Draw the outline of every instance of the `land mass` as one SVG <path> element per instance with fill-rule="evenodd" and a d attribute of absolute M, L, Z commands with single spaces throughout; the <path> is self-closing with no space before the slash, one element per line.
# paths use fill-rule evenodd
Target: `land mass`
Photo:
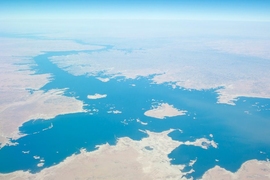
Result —
<path fill-rule="evenodd" d="M 186 180 L 184 176 L 194 171 L 183 172 L 186 165 L 174 165 L 169 162 L 172 160 L 167 157 L 176 147 L 183 145 L 191 145 L 203 147 L 202 143 L 200 146 L 198 142 L 202 142 L 209 143 L 210 141 L 204 138 L 198 139 L 193 142 L 182 142 L 174 140 L 168 136 L 169 133 L 176 130 L 171 129 L 166 131 L 158 133 L 147 131 L 142 131 L 148 134 L 148 136 L 139 141 L 133 140 L 127 137 L 119 138 L 117 141 L 116 145 L 109 145 L 108 143 L 97 146 L 97 150 L 89 152 L 81 148 L 80 154 L 73 155 L 67 158 L 61 163 L 51 167 L 44 169 L 38 173 L 34 174 L 27 172 L 19 171 L 6 174 L 0 174 L 0 179 L 77 179 L 75 178 L 84 179 L 90 178 L 94 180 L 97 179 L 122 179 L 147 180 L 151 179 L 156 180 L 170 179 L 175 180 L 181 179 Z M 196 161 L 191 159 L 190 164 L 191 168 Z M 47 163 L 45 162 L 40 162 L 36 165 L 41 167 L 41 163 Z"/>
<path fill-rule="evenodd" d="M 161 103 L 157 106 L 152 106 L 152 109 L 145 112 L 144 115 L 147 116 L 156 118 L 160 119 L 164 119 L 166 117 L 171 117 L 185 115 L 185 113 L 188 111 L 180 110 L 179 110 L 173 107 L 173 105 L 169 105 L 168 103 Z"/>

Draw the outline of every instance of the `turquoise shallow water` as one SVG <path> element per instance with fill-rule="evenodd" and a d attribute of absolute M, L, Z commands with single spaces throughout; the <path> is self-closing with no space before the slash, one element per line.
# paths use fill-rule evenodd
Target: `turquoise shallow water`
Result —
<path fill-rule="evenodd" d="M 269 158 L 270 150 L 270 120 L 270 99 L 247 98 L 241 97 L 234 106 L 223 104 L 217 104 L 217 95 L 214 89 L 201 91 L 180 89 L 174 89 L 167 84 L 152 84 L 151 77 L 141 77 L 133 80 L 121 77 L 115 78 L 105 83 L 98 80 L 94 77 L 80 76 L 74 76 L 59 68 L 47 59 L 52 56 L 73 54 L 78 52 L 72 51 L 68 52 L 47 52 L 34 58 L 37 66 L 33 67 L 37 73 L 51 73 L 54 80 L 44 86 L 41 90 L 68 88 L 65 93 L 66 96 L 73 96 L 87 104 L 84 108 L 88 110 L 96 109 L 100 111 L 90 116 L 89 112 L 63 115 L 50 120 L 38 120 L 25 122 L 19 130 L 27 135 L 15 141 L 19 145 L 3 147 L 0 151 L 0 173 L 6 173 L 18 170 L 29 170 L 34 173 L 42 169 L 59 163 L 72 154 L 79 153 L 80 148 L 85 148 L 89 151 L 94 150 L 96 145 L 107 143 L 115 144 L 117 138 L 127 136 L 135 140 L 139 140 L 147 136 L 138 129 L 160 132 L 172 128 L 184 130 L 181 134 L 178 130 L 169 134 L 173 139 L 181 141 L 193 140 L 204 137 L 212 139 L 208 134 L 214 134 L 214 141 L 218 143 L 217 149 L 211 147 L 206 150 L 199 147 L 189 146 L 181 146 L 175 149 L 169 156 L 174 164 L 188 164 L 190 160 L 198 159 L 193 167 L 195 172 L 191 174 L 195 178 L 199 177 L 208 169 L 215 165 L 219 165 L 231 171 L 236 171 L 244 161 L 256 158 L 263 160 Z M 152 104 L 152 98 L 159 102 L 165 102 L 174 105 L 176 108 L 189 111 L 185 116 L 179 116 L 160 120 L 144 116 L 144 112 L 150 109 Z M 87 99 L 87 95 L 96 93 L 107 94 L 106 98 L 94 100 Z M 39 156 L 46 161 L 43 167 L 37 167 L 38 160 L 32 156 Z M 111 106 L 123 112 L 120 114 L 107 114 Z M 145 126 L 135 121 L 137 118 L 149 124 Z M 107 50 L 112 47 L 108 46 L 103 51 Z M 125 119 L 128 124 L 122 123 Z M 30 153 L 21 153 L 28 150 Z M 186 167 L 187 172 L 191 167 Z M 43 130 L 51 126 L 51 129 Z M 249 110 L 250 114 L 244 113 Z"/>

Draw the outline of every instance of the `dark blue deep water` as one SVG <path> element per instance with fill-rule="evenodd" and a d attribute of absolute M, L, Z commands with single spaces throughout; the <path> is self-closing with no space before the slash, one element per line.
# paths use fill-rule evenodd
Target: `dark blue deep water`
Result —
<path fill-rule="evenodd" d="M 74 76 L 59 68 L 48 59 L 52 56 L 74 54 L 79 52 L 72 51 L 70 52 L 47 52 L 34 58 L 37 66 L 33 67 L 37 74 L 49 73 L 53 75 L 53 80 L 41 89 L 45 91 L 56 89 L 68 88 L 65 92 L 66 96 L 75 97 L 85 103 L 85 110 L 97 109 L 100 111 L 92 115 L 88 112 L 63 115 L 58 116 L 50 120 L 31 120 L 25 123 L 20 127 L 20 131 L 27 135 L 15 141 L 18 146 L 5 146 L 0 151 L 0 173 L 6 173 L 18 170 L 29 170 L 34 173 L 58 163 L 74 153 L 79 153 L 81 148 L 85 148 L 89 151 L 94 150 L 96 145 L 107 143 L 115 144 L 117 138 L 127 136 L 135 140 L 139 140 L 147 136 L 138 129 L 160 132 L 172 128 L 184 130 L 182 134 L 177 130 L 169 134 L 173 139 L 181 141 L 193 140 L 204 137 L 211 139 L 208 134 L 214 134 L 213 140 L 219 144 L 217 149 L 211 147 L 206 150 L 199 147 L 189 146 L 181 146 L 175 149 L 169 156 L 174 164 L 188 164 L 191 160 L 198 159 L 192 168 L 196 171 L 190 175 L 198 179 L 207 170 L 217 164 L 231 171 L 236 171 L 243 162 L 252 159 L 264 160 L 269 157 L 270 151 L 270 99 L 239 98 L 235 106 L 223 104 L 217 104 L 217 96 L 216 89 L 198 91 L 194 90 L 174 89 L 167 84 L 156 85 L 151 82 L 151 77 L 140 77 L 134 80 L 121 77 L 115 78 L 106 83 L 102 82 L 91 76 Z M 144 116 L 144 111 L 151 109 L 152 99 L 174 105 L 174 107 L 188 111 L 187 115 L 169 118 L 161 120 Z M 96 93 L 107 94 L 106 98 L 94 100 L 87 99 L 87 95 Z M 39 156 L 46 161 L 43 167 L 37 167 L 38 160 L 32 156 Z M 121 114 L 108 114 L 107 112 L 112 106 L 121 111 Z M 135 121 L 137 118 L 149 124 L 145 126 Z M 123 119 L 130 120 L 127 124 L 122 123 Z M 108 46 L 103 51 L 112 48 Z M 51 126 L 51 129 L 43 130 Z M 250 114 L 244 113 L 248 110 Z M 104 76 L 101 71 L 100 76 Z M 187 171 L 191 168 L 187 167 Z"/>

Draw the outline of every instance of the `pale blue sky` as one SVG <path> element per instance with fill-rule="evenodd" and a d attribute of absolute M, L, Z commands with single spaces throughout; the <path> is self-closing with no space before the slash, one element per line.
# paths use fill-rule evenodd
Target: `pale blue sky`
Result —
<path fill-rule="evenodd" d="M 128 18 L 137 19 L 184 19 L 191 20 L 189 19 L 204 20 L 233 20 L 256 21 L 270 21 L 270 0 L 226 0 L 222 1 L 206 0 L 132 0 L 125 1 L 121 0 L 102 0 L 96 1 L 76 0 L 38 0 L 40 1 L 32 0 L 2 0 L 0 3 L 0 19 L 33 18 L 54 18 L 52 19 L 62 18 L 97 19 L 95 18 L 108 19 L 130 19 Z"/>

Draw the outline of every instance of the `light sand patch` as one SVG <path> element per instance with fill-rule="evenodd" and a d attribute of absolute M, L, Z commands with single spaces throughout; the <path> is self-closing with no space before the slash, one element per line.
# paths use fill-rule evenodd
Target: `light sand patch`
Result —
<path fill-rule="evenodd" d="M 106 112 L 108 113 L 111 114 L 109 113 L 116 114 L 121 114 L 123 112 L 119 110 L 110 110 Z"/>
<path fill-rule="evenodd" d="M 211 146 L 215 148 L 219 147 L 218 146 L 218 145 L 215 141 L 211 140 L 211 141 L 205 138 L 199 138 L 201 139 L 197 139 L 193 142 L 187 141 L 183 144 L 188 145 L 198 146 L 204 149 L 207 149 Z"/>
<path fill-rule="evenodd" d="M 214 168 L 210 169 L 206 172 L 205 173 L 202 178 L 204 180 L 215 180 L 219 179 L 228 180 L 269 180 L 270 178 L 270 162 L 266 161 L 265 161 L 252 160 L 244 162 L 240 168 L 237 172 L 233 173 L 219 166 L 215 166 Z"/>
<path fill-rule="evenodd" d="M 128 121 L 129 120 L 125 119 L 119 122 L 123 123 L 121 124 L 128 125 Z"/>
<path fill-rule="evenodd" d="M 40 159 L 40 156 L 33 156 L 34 159 Z"/>
<path fill-rule="evenodd" d="M 50 129 L 53 128 L 53 124 L 51 122 L 51 125 L 47 128 L 42 129 L 42 131 L 45 131 Z"/>
<path fill-rule="evenodd" d="M 75 178 L 85 179 L 89 178 L 94 180 L 97 179 L 108 179 L 123 180 L 127 179 L 154 180 L 158 179 L 162 180 L 167 179 L 177 180 L 186 178 L 182 176 L 194 171 L 192 170 L 189 172 L 182 172 L 186 165 L 172 165 L 168 156 L 173 150 L 179 146 L 186 144 L 204 147 L 197 143 L 208 140 L 202 138 L 193 142 L 181 142 L 173 140 L 168 134 L 175 130 L 171 129 L 170 130 L 158 133 L 147 131 L 141 131 L 148 134 L 148 136 L 139 141 L 133 140 L 127 137 L 119 138 L 117 141 L 116 145 L 112 145 L 106 144 L 97 146 L 97 150 L 90 152 L 86 152 L 83 148 L 80 154 L 75 155 L 75 154 L 67 158 L 59 164 L 42 170 L 42 171 L 36 174 L 31 174 L 28 172 L 19 171 L 7 174 L 0 174 L 0 178 L 6 179 L 17 178 L 21 178 L 25 179 L 29 178 L 38 179 L 77 179 Z M 196 159 L 189 162 L 191 166 L 196 163 Z"/>
<path fill-rule="evenodd" d="M 38 162 L 37 167 L 43 167 L 44 163 L 39 163 Z"/>
<path fill-rule="evenodd" d="M 156 118 L 160 119 L 164 119 L 166 117 L 171 117 L 185 115 L 187 111 L 181 110 L 179 110 L 173 107 L 173 105 L 169 105 L 168 103 L 159 103 L 159 105 L 157 106 L 152 106 L 152 109 L 145 112 L 144 115 L 147 116 Z"/>
<path fill-rule="evenodd" d="M 102 78 L 98 77 L 97 79 L 103 82 L 107 82 L 111 79 L 107 78 Z"/>
<path fill-rule="evenodd" d="M 189 165 L 191 167 L 196 163 L 197 159 L 197 158 L 194 160 L 190 160 Z"/>
<path fill-rule="evenodd" d="M 93 95 L 88 95 L 87 98 L 90 99 L 98 99 L 107 97 L 107 95 L 105 94 L 99 94 L 97 93 Z"/>
<path fill-rule="evenodd" d="M 140 119 L 136 119 L 136 123 L 137 122 L 143 125 L 148 125 L 148 123 L 144 122 L 143 123 Z"/>

